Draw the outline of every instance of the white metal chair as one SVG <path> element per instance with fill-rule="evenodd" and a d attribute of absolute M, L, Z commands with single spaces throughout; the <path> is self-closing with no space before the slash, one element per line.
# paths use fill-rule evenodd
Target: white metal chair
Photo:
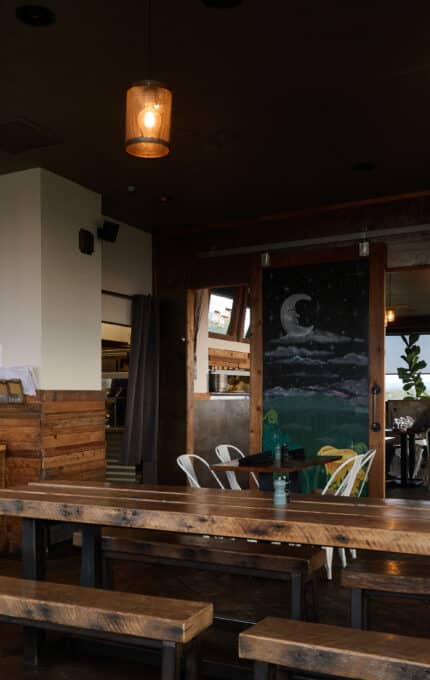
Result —
<path fill-rule="evenodd" d="M 188 482 L 191 487 L 201 488 L 201 484 L 199 483 L 193 462 L 193 460 L 199 461 L 202 465 L 206 467 L 221 489 L 225 488 L 220 479 L 219 478 L 205 459 L 195 454 L 185 454 L 178 456 L 177 463 L 181 470 L 185 473 Z"/>
<path fill-rule="evenodd" d="M 373 449 L 363 454 L 352 456 L 340 464 L 332 474 L 322 492 L 322 496 L 329 492 L 339 478 L 340 474 L 349 467 L 349 470 L 338 486 L 332 493 L 336 496 L 350 496 L 354 488 L 358 475 L 362 469 L 364 474 L 357 492 L 357 498 L 362 494 L 377 450 Z M 332 569 L 333 555 L 334 551 L 333 547 L 325 547 L 326 557 L 326 568 L 328 580 L 332 580 Z M 343 568 L 347 565 L 346 552 L 344 548 L 339 548 L 338 550 Z M 355 549 L 350 549 L 351 555 L 355 560 L 357 555 Z"/>
<path fill-rule="evenodd" d="M 358 493 L 355 495 L 359 498 L 362 494 L 365 486 L 368 480 L 369 473 L 375 457 L 376 453 L 376 449 L 372 449 L 363 455 L 363 456 L 358 473 L 362 470 L 364 470 L 364 475 L 359 488 Z M 341 554 L 341 560 L 344 567 L 346 566 L 346 555 L 344 549 L 340 549 Z M 357 558 L 357 551 L 354 549 L 350 549 L 350 553 L 354 560 Z"/>
<path fill-rule="evenodd" d="M 235 451 L 238 455 L 238 457 L 244 458 L 245 454 L 237 447 L 235 445 L 227 444 L 222 444 L 215 447 L 215 452 L 219 460 L 223 463 L 228 463 L 235 459 L 232 458 L 230 450 Z M 226 471 L 225 473 L 230 487 L 231 489 L 240 490 L 242 489 L 237 479 L 235 472 L 231 471 Z M 251 472 L 251 475 L 256 485 L 256 488 L 259 488 L 258 480 L 255 474 Z"/>

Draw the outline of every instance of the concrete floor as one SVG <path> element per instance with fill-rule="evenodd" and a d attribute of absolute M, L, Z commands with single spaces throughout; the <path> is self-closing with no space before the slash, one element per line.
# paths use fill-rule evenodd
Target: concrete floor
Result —
<path fill-rule="evenodd" d="M 288 616 L 289 585 L 282 583 L 168 567 L 145 566 L 137 563 L 117 563 L 115 570 L 116 589 L 151 594 L 212 601 L 218 614 L 237 617 L 247 620 L 257 620 L 267 615 Z M 9 680 L 33 679 L 42 680 L 65 680 L 77 677 L 81 680 L 115 680 L 120 678 L 141 677 L 145 680 L 152 680 L 159 677 L 159 671 L 141 659 L 132 662 L 133 652 L 127 649 L 123 658 L 113 660 L 95 653 L 94 642 L 76 646 L 63 638 L 50 637 L 49 656 L 46 665 L 35 671 L 24 671 L 22 664 L 22 632 L 18 626 L 0 623 L 0 674 Z M 370 605 L 371 627 L 378 630 L 430 637 L 429 603 L 415 600 L 385 598 L 372 601 Z M 248 667 L 237 659 L 237 630 L 216 626 L 205 634 L 202 647 L 202 657 L 219 665 L 232 663 L 242 669 L 244 680 L 251 677 Z M 336 569 L 334 582 L 330 583 L 321 575 L 319 586 L 321 622 L 347 626 L 349 622 L 349 592 L 339 586 L 339 568 Z M 47 579 L 52 581 L 78 583 L 80 555 L 75 549 L 68 547 L 52 551 L 48 561 Z M 0 558 L 0 575 L 15 575 L 20 574 L 20 561 L 16 558 Z M 203 673 L 202 680 L 211 676 Z M 227 673 L 224 677 L 232 677 Z"/>

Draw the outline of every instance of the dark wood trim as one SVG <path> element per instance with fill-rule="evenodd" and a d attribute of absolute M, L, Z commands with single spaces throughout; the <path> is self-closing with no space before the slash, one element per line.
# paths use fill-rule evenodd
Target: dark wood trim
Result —
<path fill-rule="evenodd" d="M 281 251 L 270 254 L 271 268 L 284 267 L 291 267 L 303 265 L 319 264 L 333 262 L 354 261 L 360 259 L 358 243 L 348 246 L 330 247 L 326 246 L 318 248 L 312 247 L 298 251 Z"/>
<path fill-rule="evenodd" d="M 372 412 L 372 396 L 370 392 L 369 397 L 369 446 L 377 451 L 369 476 L 369 496 L 385 498 L 385 327 L 384 323 L 385 309 L 385 278 L 386 250 L 385 243 L 372 243 L 369 261 L 369 392 L 376 383 L 381 390 L 377 397 L 376 420 L 382 428 L 377 432 L 373 432 L 370 426 L 373 419 Z"/>
<path fill-rule="evenodd" d="M 192 225 L 181 228 L 183 229 L 174 228 L 175 235 L 216 230 L 229 230 L 249 225 L 255 225 L 260 223 L 280 221 L 297 217 L 317 216 L 326 213 L 362 208 L 368 206 L 386 204 L 399 202 L 407 200 L 426 198 L 430 196 L 430 190 L 426 191 L 410 192 L 394 195 L 390 195 L 379 197 L 375 197 L 363 200 L 350 201 L 311 208 L 302 208 L 285 211 L 268 215 L 245 219 L 205 225 Z M 173 230 L 168 228 L 164 233 L 166 234 Z"/>
<path fill-rule="evenodd" d="M 263 368 L 262 345 L 263 341 L 262 334 L 262 271 L 260 266 L 254 268 L 252 275 L 250 288 L 251 290 L 251 325 L 250 348 L 250 435 L 249 445 L 250 453 L 256 453 L 261 450 L 262 442 L 263 395 Z"/>
<path fill-rule="evenodd" d="M 195 291 L 188 289 L 186 299 L 186 453 L 194 453 L 194 355 L 195 323 Z"/>
<path fill-rule="evenodd" d="M 397 316 L 395 321 L 387 325 L 386 330 L 386 336 L 401 335 L 408 335 L 412 333 L 417 333 L 421 334 L 426 333 L 430 333 L 430 316 Z"/>
<path fill-rule="evenodd" d="M 404 266 L 386 267 L 386 272 L 396 272 L 409 271 L 422 270 L 426 270 L 430 269 L 430 264 L 424 264 L 422 265 L 410 265 Z"/>

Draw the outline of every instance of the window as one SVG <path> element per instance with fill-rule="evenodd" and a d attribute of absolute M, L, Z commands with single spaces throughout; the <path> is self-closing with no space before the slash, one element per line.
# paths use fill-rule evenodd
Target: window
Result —
<path fill-rule="evenodd" d="M 234 302 L 234 295 L 225 295 L 222 291 L 218 292 L 216 291 L 211 292 L 209 302 L 209 314 L 208 323 L 209 333 L 219 334 L 227 337 L 229 334 L 232 318 L 232 313 Z"/>
<path fill-rule="evenodd" d="M 388 400 L 402 399 L 406 396 L 403 390 L 403 383 L 397 375 L 397 367 L 406 367 L 406 363 L 401 359 L 401 355 L 404 354 L 404 343 L 400 335 L 387 335 L 386 340 L 386 353 L 385 398 Z M 422 373 L 422 378 L 430 395 L 430 334 L 421 334 L 418 343 L 421 348 L 420 358 L 427 362 L 427 366 Z"/>
<path fill-rule="evenodd" d="M 243 286 L 215 288 L 210 290 L 209 300 L 208 323 L 209 336 L 217 337 L 240 342 L 249 342 L 251 319 L 251 311 L 248 287 Z"/>

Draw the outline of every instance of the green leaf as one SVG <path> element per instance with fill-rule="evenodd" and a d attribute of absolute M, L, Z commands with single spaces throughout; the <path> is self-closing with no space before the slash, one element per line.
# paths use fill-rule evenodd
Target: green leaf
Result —
<path fill-rule="evenodd" d="M 413 334 L 409 336 L 409 344 L 414 344 L 419 340 L 420 336 L 419 334 Z"/>

